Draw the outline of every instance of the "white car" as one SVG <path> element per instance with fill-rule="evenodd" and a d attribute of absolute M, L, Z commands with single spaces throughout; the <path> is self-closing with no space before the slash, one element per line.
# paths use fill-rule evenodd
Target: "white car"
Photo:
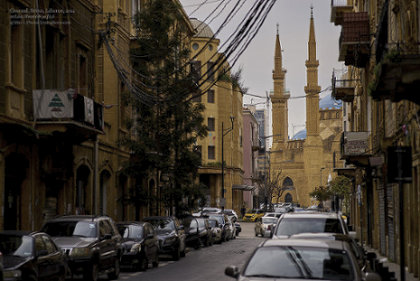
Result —
<path fill-rule="evenodd" d="M 348 229 L 340 214 L 334 213 L 324 213 L 320 212 L 306 213 L 300 212 L 298 213 L 287 213 L 282 215 L 279 219 L 273 234 L 273 239 L 288 238 L 293 235 L 301 233 L 337 233 L 349 235 Z"/>
<path fill-rule="evenodd" d="M 274 216 L 274 217 L 269 216 L 265 216 L 260 219 L 257 219 L 254 230 L 255 230 L 255 236 L 261 235 L 263 237 L 270 237 L 272 236 L 272 232 L 277 224 L 278 218 Z"/>
<path fill-rule="evenodd" d="M 311 279 L 322 280 L 370 281 L 380 281 L 381 277 L 378 274 L 370 272 L 364 272 L 360 267 L 348 243 L 344 241 L 334 240 L 290 239 L 281 239 L 277 240 L 269 239 L 259 245 L 245 264 L 242 270 L 235 266 L 230 266 L 225 269 L 225 274 L 238 280 L 243 281 L 254 281 L 271 280 L 275 281 L 298 280 L 306 281 Z"/>

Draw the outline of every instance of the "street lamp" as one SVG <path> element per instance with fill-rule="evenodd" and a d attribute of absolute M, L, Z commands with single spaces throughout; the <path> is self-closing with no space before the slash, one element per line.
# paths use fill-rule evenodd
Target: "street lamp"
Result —
<path fill-rule="evenodd" d="M 324 168 L 326 167 L 322 167 L 321 169 L 320 167 L 320 186 L 322 186 L 322 170 L 326 169 Z"/>
<path fill-rule="evenodd" d="M 221 206 L 223 211 L 224 209 L 224 204 L 225 206 L 224 197 L 224 190 L 225 192 L 224 183 L 224 136 L 226 135 L 233 130 L 234 126 L 234 117 L 232 116 L 230 116 L 231 123 L 231 127 L 225 130 L 224 128 L 224 124 L 222 121 L 222 142 L 221 147 L 222 151 L 222 191 L 221 195 L 222 199 Z"/>

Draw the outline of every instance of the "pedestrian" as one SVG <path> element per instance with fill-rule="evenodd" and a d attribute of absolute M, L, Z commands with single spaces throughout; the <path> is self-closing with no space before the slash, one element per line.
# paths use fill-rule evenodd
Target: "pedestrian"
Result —
<path fill-rule="evenodd" d="M 241 212 L 242 220 L 245 215 L 246 209 L 244 204 L 243 203 L 241 210 Z"/>

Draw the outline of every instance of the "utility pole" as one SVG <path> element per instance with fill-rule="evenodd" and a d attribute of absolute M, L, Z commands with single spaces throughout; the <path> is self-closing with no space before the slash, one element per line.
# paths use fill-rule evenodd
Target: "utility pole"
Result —
<path fill-rule="evenodd" d="M 225 200 L 224 193 L 225 189 L 224 184 L 224 136 L 226 135 L 233 130 L 234 126 L 234 117 L 232 116 L 230 116 L 231 123 L 231 127 L 225 130 L 224 128 L 224 124 L 222 121 L 222 142 L 221 147 L 222 151 L 222 183 L 221 198 L 222 198 L 220 203 L 222 208 L 222 210 L 224 210 L 225 204 Z"/>

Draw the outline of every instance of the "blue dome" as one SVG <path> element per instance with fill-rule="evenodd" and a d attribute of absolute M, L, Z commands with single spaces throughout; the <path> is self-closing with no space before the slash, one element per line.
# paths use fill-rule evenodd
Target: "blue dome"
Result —
<path fill-rule="evenodd" d="M 307 133 L 306 127 L 305 129 L 303 129 L 297 133 L 292 137 L 293 140 L 304 139 L 306 139 Z"/>
<path fill-rule="evenodd" d="M 342 107 L 342 103 L 343 102 L 335 100 L 330 94 L 320 99 L 319 104 L 319 108 L 322 109 L 339 109 Z"/>

